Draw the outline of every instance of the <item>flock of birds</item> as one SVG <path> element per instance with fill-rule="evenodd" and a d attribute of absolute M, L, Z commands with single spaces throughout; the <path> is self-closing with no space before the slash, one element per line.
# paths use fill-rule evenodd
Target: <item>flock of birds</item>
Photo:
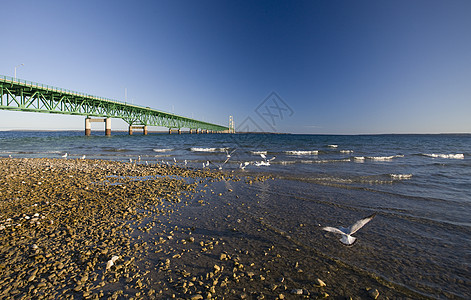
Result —
<path fill-rule="evenodd" d="M 354 234 L 365 225 L 373 219 L 377 215 L 375 213 L 367 217 L 361 219 L 357 221 L 348 227 L 323 227 L 322 230 L 323 230 L 337 234 L 340 234 L 340 242 L 347 246 L 352 246 L 356 242 L 357 238 L 352 236 Z M 261 166 L 270 166 L 270 162 L 274 160 L 277 157 L 273 156 L 272 158 L 268 159 L 264 153 L 258 153 L 262 159 L 261 161 L 252 161 L 240 162 L 239 167 L 240 169 L 245 170 L 246 166 L 253 165 L 258 167 Z M 216 166 L 220 170 L 222 170 L 224 165 L 231 159 L 232 155 L 237 149 L 230 151 L 230 153 L 228 149 L 224 149 L 226 153 L 226 159 L 220 164 L 212 162 L 208 160 L 202 164 L 203 168 L 209 168 L 211 164 Z M 114 263 L 120 257 L 115 256 L 109 261 L 108 261 L 106 269 L 108 270 Z M 65 153 L 61 158 L 67 159 L 69 153 Z M 140 162 L 142 157 L 138 156 L 138 158 L 135 162 Z M 175 164 L 179 164 L 175 157 L 173 159 Z M 184 160 L 182 165 L 186 166 L 188 162 Z M 168 161 L 166 162 L 162 160 L 162 163 L 169 165 Z M 130 157 L 129 162 L 131 163 L 134 161 Z M 86 158 L 84 154 L 81 158 L 82 160 Z M 146 160 L 146 166 L 148 163 Z"/>
<path fill-rule="evenodd" d="M 245 170 L 245 168 L 249 165 L 254 165 L 258 167 L 261 166 L 270 166 L 270 162 L 276 158 L 275 156 L 269 159 L 267 159 L 266 155 L 262 153 L 260 153 L 260 157 L 264 160 L 258 161 L 252 161 L 240 162 L 239 167 L 240 169 Z M 224 165 L 229 161 L 232 156 L 232 154 L 238 149 L 235 149 L 230 152 L 226 149 L 224 149 L 226 153 L 226 158 L 224 162 L 220 164 L 209 161 L 209 160 L 204 163 L 203 164 L 203 169 L 210 166 L 212 164 L 216 166 L 219 170 L 222 170 Z"/>
<path fill-rule="evenodd" d="M 243 170 L 249 165 L 253 165 L 258 167 L 263 166 L 270 166 L 270 162 L 276 158 L 274 155 L 271 159 L 267 159 L 266 155 L 260 152 L 261 161 L 252 161 L 240 162 L 239 168 Z M 211 166 L 209 165 L 213 165 L 217 167 L 217 169 L 222 170 L 225 164 L 231 159 L 232 155 L 237 149 L 230 151 L 230 153 L 228 149 L 224 149 L 226 153 L 226 159 L 221 163 L 216 163 L 208 160 L 202 164 L 203 169 Z M 64 153 L 61 157 L 67 160 L 68 156 L 68 153 Z M 182 165 L 187 166 L 188 162 L 185 158 Z M 162 160 L 162 164 L 163 163 L 168 165 L 170 162 Z M 86 158 L 86 154 L 80 157 L 82 160 Z M 175 157 L 173 159 L 175 164 L 179 164 L 178 163 Z M 141 161 L 141 157 L 139 155 L 137 161 L 139 162 Z M 129 157 L 129 162 L 132 163 L 133 159 Z M 146 166 L 148 163 L 146 160 Z"/>

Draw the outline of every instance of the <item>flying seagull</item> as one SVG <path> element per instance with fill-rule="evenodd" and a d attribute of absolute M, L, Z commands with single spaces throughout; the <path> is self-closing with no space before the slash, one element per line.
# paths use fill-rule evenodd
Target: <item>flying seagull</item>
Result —
<path fill-rule="evenodd" d="M 227 148 L 224 149 L 226 153 L 226 157 L 228 158 L 232 157 L 230 156 L 238 149 L 235 149 L 229 153 Z"/>
<path fill-rule="evenodd" d="M 324 227 L 321 229 L 331 232 L 339 234 L 341 234 L 341 236 L 340 240 L 343 244 L 348 245 L 354 245 L 352 244 L 356 241 L 356 237 L 351 236 L 356 232 L 375 217 L 376 213 L 373 214 L 360 220 L 359 220 L 349 227 L 347 228 L 341 227 L 337 228 L 331 227 Z"/>

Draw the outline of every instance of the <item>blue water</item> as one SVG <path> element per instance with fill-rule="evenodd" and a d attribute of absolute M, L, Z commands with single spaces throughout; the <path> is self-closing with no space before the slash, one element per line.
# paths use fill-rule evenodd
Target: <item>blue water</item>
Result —
<path fill-rule="evenodd" d="M 81 132 L 0 132 L 0 157 L 40 157 L 59 158 L 68 152 L 68 159 L 83 157 L 127 162 L 141 159 L 140 163 L 176 163 L 184 167 L 201 168 L 209 161 L 209 168 L 238 172 L 243 174 L 266 173 L 278 178 L 275 184 L 266 183 L 261 189 L 266 193 L 263 210 L 271 206 L 270 215 L 273 224 L 282 230 L 287 230 L 297 221 L 313 225 L 343 225 L 376 211 L 379 216 L 363 231 L 358 233 L 362 242 L 349 250 L 338 247 L 336 237 L 324 234 L 317 230 L 298 232 L 307 246 L 322 250 L 326 254 L 374 273 L 383 278 L 435 298 L 471 298 L 471 135 L 374 135 L 352 136 L 315 135 L 243 134 L 228 135 L 224 134 L 150 134 L 146 136 L 115 132 L 109 137 L 98 134 L 88 137 Z M 269 166 L 256 166 L 261 162 L 270 159 Z M 296 216 L 290 219 L 284 215 L 288 212 Z M 247 161 L 244 171 L 239 167 Z M 231 157 L 225 162 L 232 151 Z"/>

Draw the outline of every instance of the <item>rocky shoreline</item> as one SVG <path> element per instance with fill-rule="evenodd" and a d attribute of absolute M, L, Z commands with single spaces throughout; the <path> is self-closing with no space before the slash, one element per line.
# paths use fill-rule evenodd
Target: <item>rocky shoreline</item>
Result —
<path fill-rule="evenodd" d="M 417 296 L 343 266 L 333 260 L 319 256 L 289 241 L 286 236 L 266 227 L 260 218 L 250 218 L 242 213 L 245 203 L 241 202 L 238 192 L 248 185 L 257 184 L 269 179 L 265 177 L 236 176 L 208 170 L 193 170 L 174 165 L 129 163 L 98 160 L 34 159 L 6 159 L 0 161 L 0 299 L 241 299 L 360 298 L 405 298 Z"/>

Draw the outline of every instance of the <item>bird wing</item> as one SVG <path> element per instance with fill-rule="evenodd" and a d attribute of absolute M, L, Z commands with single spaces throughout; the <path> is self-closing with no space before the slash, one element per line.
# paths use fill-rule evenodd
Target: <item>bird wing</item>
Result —
<path fill-rule="evenodd" d="M 340 230 L 340 229 L 332 227 L 323 227 L 322 229 L 326 231 L 327 231 L 339 234 L 345 235 L 345 233 Z"/>
<path fill-rule="evenodd" d="M 264 159 L 266 159 L 266 156 L 262 153 L 259 155 Z"/>
<path fill-rule="evenodd" d="M 361 228 L 375 217 L 376 213 L 373 214 L 356 222 L 348 229 L 350 229 L 350 233 L 348 234 L 353 234 Z"/>

